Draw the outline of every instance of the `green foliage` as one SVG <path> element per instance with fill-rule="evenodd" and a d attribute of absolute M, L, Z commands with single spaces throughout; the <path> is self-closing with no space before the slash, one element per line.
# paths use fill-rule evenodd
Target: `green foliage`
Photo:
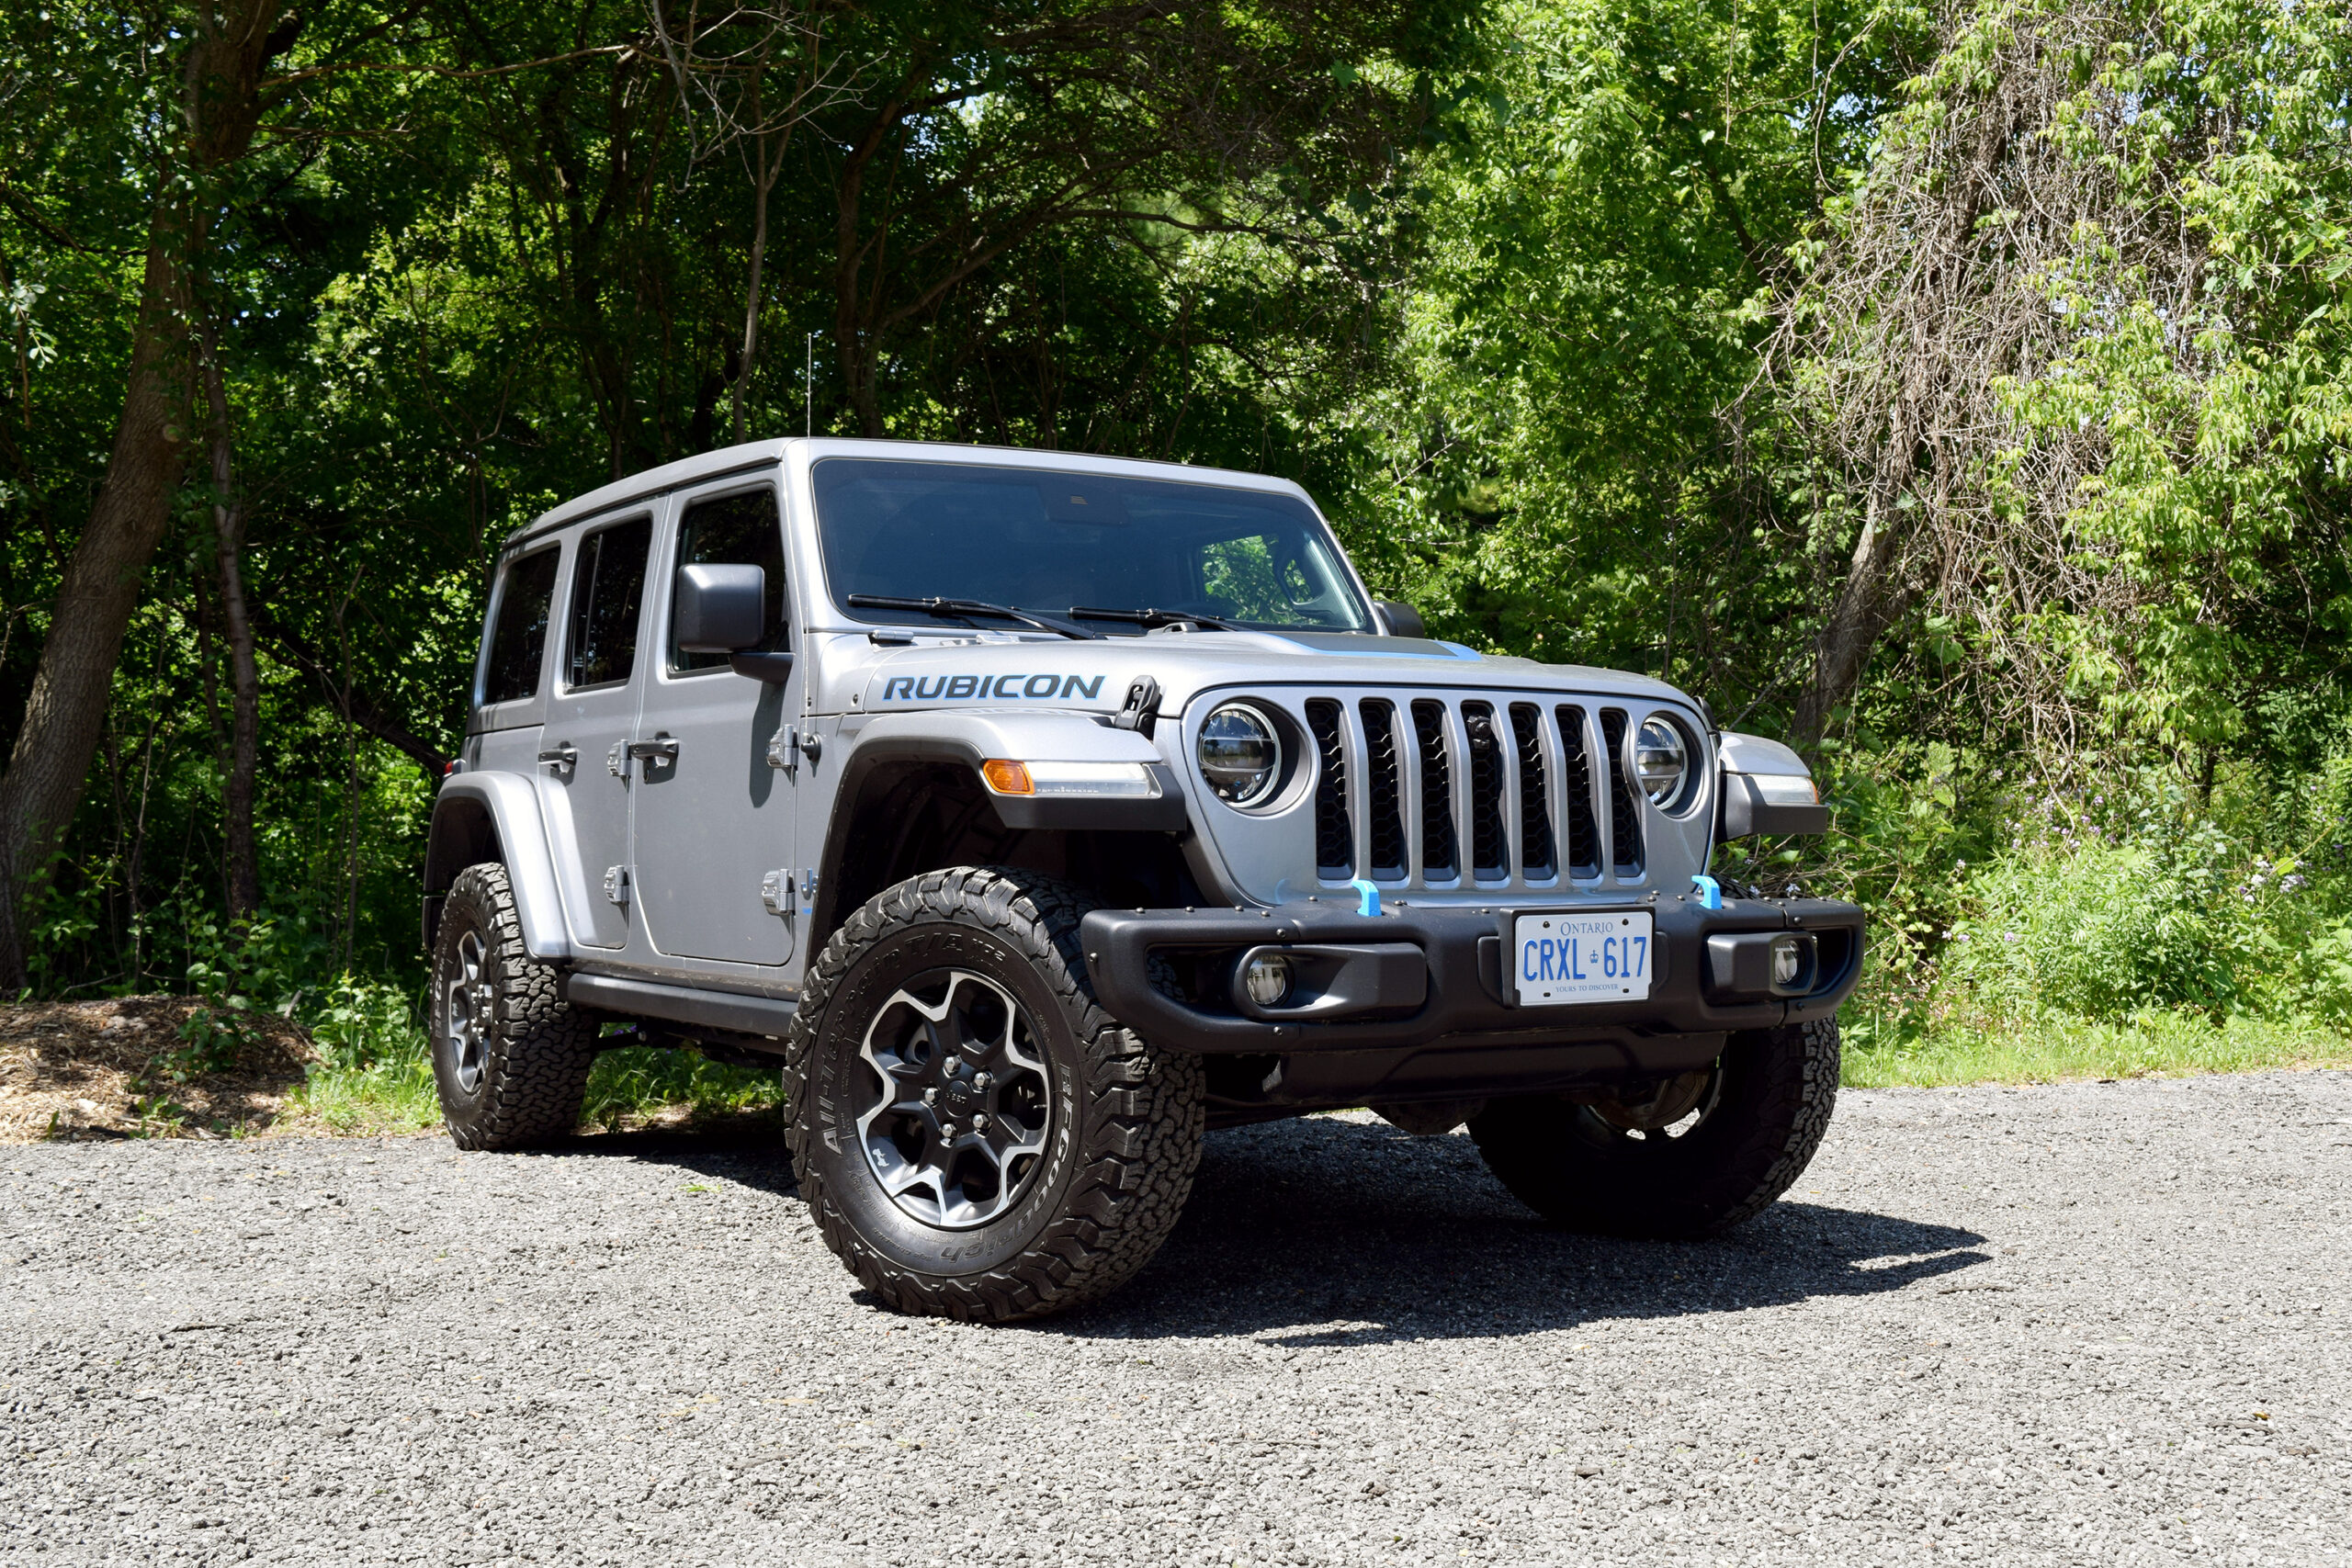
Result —
<path fill-rule="evenodd" d="M 225 1071 L 234 1066 L 239 1052 L 254 1043 L 260 1015 L 266 1011 L 282 1018 L 293 1015 L 300 1001 L 300 976 L 315 967 L 321 945 L 299 916 L 288 920 L 268 916 L 221 921 L 199 913 L 190 922 L 185 937 L 187 991 L 202 999 L 189 1013 L 179 1032 L 184 1044 L 173 1056 L 172 1077 L 180 1080 L 198 1074 Z"/>

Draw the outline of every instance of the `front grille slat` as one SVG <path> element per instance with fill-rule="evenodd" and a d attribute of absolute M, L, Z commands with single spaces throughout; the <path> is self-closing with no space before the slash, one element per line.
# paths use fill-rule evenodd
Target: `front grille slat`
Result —
<path fill-rule="evenodd" d="M 1418 745 L 1419 779 L 1423 878 L 1432 882 L 1459 879 L 1459 865 L 1453 806 L 1453 775 L 1446 740 L 1444 704 L 1422 698 L 1411 705 Z"/>
<path fill-rule="evenodd" d="M 1509 710 L 1519 768 L 1518 805 L 1522 849 L 1523 876 L 1532 881 L 1547 881 L 1556 876 L 1554 840 L 1544 758 L 1541 709 L 1530 704 L 1512 704 Z"/>
<path fill-rule="evenodd" d="M 1570 876 L 1590 878 L 1600 875 L 1600 851 L 1592 774 L 1587 739 L 1587 718 L 1583 707 L 1563 705 L 1555 712 L 1563 750 L 1566 817 L 1567 863 Z"/>
<path fill-rule="evenodd" d="M 1621 708 L 1604 708 L 1600 716 L 1610 793 L 1611 851 L 1614 868 L 1621 875 L 1638 872 L 1642 858 L 1642 844 L 1635 795 L 1627 770 L 1630 764 L 1626 755 L 1627 713 Z"/>
<path fill-rule="evenodd" d="M 1348 792 L 1349 781 L 1341 737 L 1342 711 L 1339 703 L 1330 699 L 1312 699 L 1306 704 L 1306 718 L 1317 749 L 1320 766 L 1316 793 L 1316 818 L 1317 874 L 1325 880 L 1344 881 L 1353 877 L 1354 854 Z"/>
<path fill-rule="evenodd" d="M 1462 709 L 1467 748 L 1471 798 L 1471 864 L 1474 877 L 1493 881 L 1508 880 L 1510 874 L 1510 840 L 1505 818 L 1503 742 L 1493 707 L 1484 702 L 1464 703 Z"/>
<path fill-rule="evenodd" d="M 1406 836 L 1401 806 L 1400 760 L 1396 711 L 1392 704 L 1375 698 L 1363 701 L 1359 709 L 1365 737 L 1367 788 L 1368 874 L 1374 880 L 1403 881 L 1408 875 Z"/>

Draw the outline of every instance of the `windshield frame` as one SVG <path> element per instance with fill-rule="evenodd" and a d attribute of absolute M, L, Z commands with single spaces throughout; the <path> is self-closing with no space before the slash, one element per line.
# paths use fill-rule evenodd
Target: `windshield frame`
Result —
<path fill-rule="evenodd" d="M 846 628 L 965 636 L 977 632 L 1028 637 L 1050 635 L 986 612 L 974 612 L 965 622 L 949 615 L 849 606 L 848 598 L 872 591 L 842 581 L 829 547 L 819 472 L 829 463 L 899 467 L 920 463 L 953 469 L 985 470 L 1012 479 L 1064 478 L 1193 488 L 1277 502 L 1297 514 L 1282 520 L 1300 527 L 1328 559 L 1334 591 L 1355 618 L 1355 625 L 1261 622 L 1220 611 L 1213 614 L 1238 631 L 1355 636 L 1381 635 L 1375 602 L 1320 509 L 1296 486 L 1256 475 L 1167 468 L 1131 461 L 1072 462 L 1066 454 L 1035 454 L 1040 460 L 1022 461 L 1026 453 L 961 450 L 951 457 L 903 451 L 817 451 L 801 471 L 808 503 L 808 533 L 826 607 Z M 1070 616 L 1070 605 L 1033 604 L 1023 601 L 1007 607 L 1067 620 L 1113 637 L 1143 637 L 1157 628 L 1127 621 Z M 1088 608 L 1184 612 L 1170 606 L 1112 604 L 1097 601 Z"/>

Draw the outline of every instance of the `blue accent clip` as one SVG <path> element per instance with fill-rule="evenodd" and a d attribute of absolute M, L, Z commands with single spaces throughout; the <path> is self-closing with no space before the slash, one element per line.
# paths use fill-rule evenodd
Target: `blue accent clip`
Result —
<path fill-rule="evenodd" d="M 1724 906 L 1720 886 L 1716 880 L 1710 876 L 1702 874 L 1693 874 L 1691 880 L 1701 891 L 1702 908 L 1712 910 L 1721 909 Z"/>
<path fill-rule="evenodd" d="M 1377 917 L 1382 913 L 1379 892 L 1376 886 L 1368 880 L 1359 878 L 1351 881 L 1350 886 L 1360 894 L 1359 915 L 1363 917 Z"/>

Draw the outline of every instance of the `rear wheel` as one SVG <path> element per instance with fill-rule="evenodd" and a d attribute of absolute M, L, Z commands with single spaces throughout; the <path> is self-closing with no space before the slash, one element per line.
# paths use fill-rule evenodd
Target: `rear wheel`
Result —
<path fill-rule="evenodd" d="M 1155 1050 L 1100 1010 L 1086 976 L 1076 931 L 1089 902 L 1068 885 L 1024 871 L 960 868 L 917 877 L 882 893 L 849 919 L 812 964 L 790 1038 L 785 1076 L 794 1168 L 827 1243 L 869 1290 L 898 1311 L 995 1320 L 1046 1315 L 1100 1297 L 1125 1280 L 1154 1254 L 1179 1215 L 1199 1157 L 1204 1117 L 1204 1078 L 1197 1057 Z"/>
<path fill-rule="evenodd" d="M 561 999 L 556 970 L 527 956 L 505 867 L 483 863 L 460 873 L 446 900 L 435 942 L 431 1008 L 433 1065 L 446 1124 L 460 1149 L 499 1150 L 534 1146 L 577 1131 L 598 1028 Z"/>
<path fill-rule="evenodd" d="M 1759 1213 L 1792 1184 L 1817 1150 L 1834 1109 L 1841 1054 L 1834 1019 L 1733 1035 L 1722 1055 L 1707 1069 L 1648 1084 L 1593 1104 L 1539 1095 L 1493 1100 L 1468 1126 L 1488 1166 L 1512 1193 L 1554 1223 L 1587 1232 L 1656 1238 L 1701 1236 L 1722 1230 Z"/>

